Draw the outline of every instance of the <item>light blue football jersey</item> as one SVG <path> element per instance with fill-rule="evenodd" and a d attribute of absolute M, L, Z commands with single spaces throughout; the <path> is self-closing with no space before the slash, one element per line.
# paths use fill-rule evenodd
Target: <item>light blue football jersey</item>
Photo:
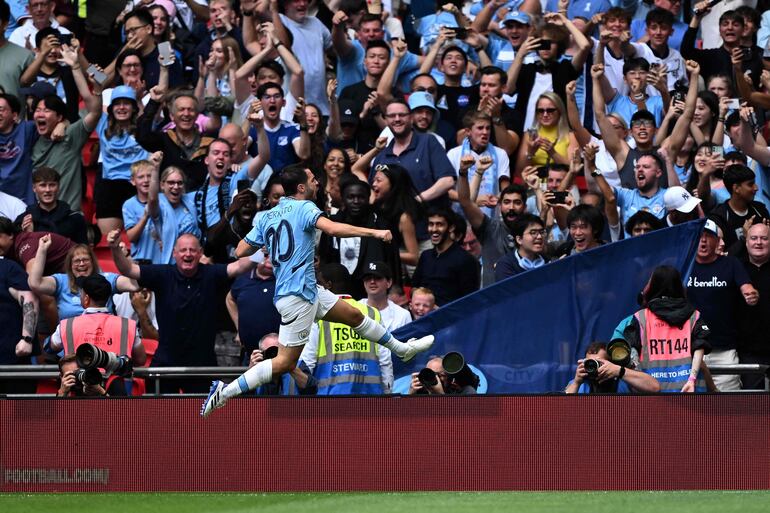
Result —
<path fill-rule="evenodd" d="M 314 203 L 308 200 L 300 200 L 284 196 L 274 208 L 257 214 L 253 228 L 244 239 L 250 245 L 256 247 L 266 246 L 273 265 L 276 277 L 275 300 L 287 296 L 299 296 L 310 302 L 314 302 L 317 294 L 317 287 L 314 266 L 315 240 L 315 225 L 322 212 Z"/>

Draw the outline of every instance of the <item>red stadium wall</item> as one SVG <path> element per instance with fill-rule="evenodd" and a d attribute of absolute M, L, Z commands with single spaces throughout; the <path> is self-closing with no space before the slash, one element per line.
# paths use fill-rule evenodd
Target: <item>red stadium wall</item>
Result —
<path fill-rule="evenodd" d="M 235 400 L 204 421 L 198 417 L 200 398 L 84 400 L 0 400 L 0 491 L 242 491 L 581 490 L 770 489 L 770 395 L 579 396 L 386 397 L 378 398 L 252 398 Z"/>

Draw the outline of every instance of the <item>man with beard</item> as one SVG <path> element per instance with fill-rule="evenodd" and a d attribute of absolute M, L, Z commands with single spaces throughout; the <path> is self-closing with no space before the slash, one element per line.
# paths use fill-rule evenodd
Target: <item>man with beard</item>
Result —
<path fill-rule="evenodd" d="M 368 180 L 372 183 L 377 164 L 398 164 L 407 170 L 418 193 L 417 201 L 442 206 L 449 206 L 448 192 L 454 185 L 456 174 L 446 155 L 445 150 L 433 136 L 413 130 L 410 107 L 402 100 L 391 100 L 386 107 L 385 118 L 394 138 L 374 159 Z"/>
<path fill-rule="evenodd" d="M 331 263 L 341 263 L 353 277 L 353 285 L 350 292 L 353 297 L 363 297 L 365 293 L 362 280 L 372 262 L 390 262 L 390 267 L 400 270 L 401 266 L 398 257 L 397 248 L 380 240 L 368 237 L 341 237 L 331 236 L 324 233 L 321 237 L 318 251 L 322 264 Z M 369 184 L 351 176 L 340 179 L 340 191 L 344 208 L 330 217 L 331 220 L 356 226 L 381 230 L 388 229 L 387 222 L 374 213 L 369 202 L 371 191 Z"/>
<path fill-rule="evenodd" d="M 279 335 L 279 349 L 275 358 L 260 362 L 227 385 L 219 380 L 214 381 L 200 412 L 202 417 L 208 417 L 214 409 L 221 408 L 230 399 L 271 381 L 273 377 L 292 371 L 296 366 L 314 323 L 321 319 L 350 326 L 360 338 L 385 346 L 407 362 L 418 353 L 429 349 L 434 341 L 433 335 L 401 342 L 382 326 L 326 289 L 318 285 L 314 265 L 314 236 L 317 229 L 334 236 L 375 237 L 389 243 L 393 235 L 387 230 L 375 230 L 338 223 L 325 218 L 314 202 L 320 187 L 311 170 L 301 165 L 293 165 L 282 170 L 280 177 L 285 193 L 276 207 L 258 214 L 253 229 L 237 248 L 237 255 L 251 254 L 265 245 L 271 255 L 277 276 L 275 303 L 282 319 Z"/>
<path fill-rule="evenodd" d="M 159 344 L 153 359 L 153 366 L 217 366 L 217 361 L 214 346 L 219 323 L 217 317 L 211 314 L 213 298 L 224 298 L 232 279 L 251 270 L 255 264 L 248 258 L 243 258 L 226 265 L 220 264 L 204 265 L 199 262 L 203 252 L 199 241 L 193 234 L 183 234 L 176 241 L 173 253 L 176 264 L 138 266 L 126 257 L 119 245 L 120 233 L 115 229 L 107 237 L 114 261 L 120 273 L 138 281 L 140 285 L 153 291 L 156 296 L 156 310 L 160 336 Z M 172 380 L 161 385 L 162 393 L 177 393 L 180 388 L 187 392 L 206 392 L 208 381 L 199 379 Z"/>
<path fill-rule="evenodd" d="M 631 116 L 631 128 L 630 132 L 636 147 L 632 148 L 620 136 L 614 125 L 609 121 L 600 83 L 604 81 L 605 68 L 602 64 L 592 66 L 594 113 L 607 152 L 614 157 L 622 187 L 631 188 L 635 187 L 635 174 L 636 162 L 643 153 L 655 152 L 654 139 L 656 128 L 655 116 L 645 110 L 639 110 Z M 686 65 L 690 80 L 690 84 L 682 113 L 679 117 L 670 136 L 664 141 L 662 146 L 666 147 L 669 155 L 676 156 L 687 137 L 695 107 L 700 69 L 696 62 L 688 61 Z M 668 174 L 664 172 L 660 183 L 664 187 L 677 185 L 678 181 L 669 183 Z"/>
<path fill-rule="evenodd" d="M 412 278 L 412 287 L 429 287 L 434 293 L 437 305 L 442 306 L 473 292 L 479 289 L 480 281 L 478 262 L 450 236 L 455 222 L 455 214 L 449 210 L 441 209 L 432 209 L 428 214 L 428 231 L 433 248 L 425 251 L 421 255 Z"/>
<path fill-rule="evenodd" d="M 749 228 L 746 239 L 746 254 L 740 259 L 759 295 L 759 300 L 756 305 L 750 306 L 739 302 L 738 313 L 738 355 L 741 364 L 770 364 L 770 264 L 770 227 L 764 223 L 757 223 Z M 748 375 L 744 374 L 741 378 L 743 389 L 765 390 L 765 378 L 763 374 Z"/>
<path fill-rule="evenodd" d="M 700 49 L 696 48 L 696 39 L 702 18 L 712 10 L 708 6 L 708 0 L 697 3 L 688 29 L 683 38 L 680 52 L 685 59 L 692 59 L 700 64 L 705 84 L 714 75 L 720 75 L 733 76 L 731 56 L 735 53 L 741 53 L 743 71 L 749 71 L 755 89 L 759 89 L 760 77 L 763 69 L 762 55 L 749 48 L 749 54 L 745 55 L 745 50 L 739 45 L 744 29 L 744 20 L 742 16 L 733 10 L 726 11 L 719 17 L 719 33 L 722 39 L 722 45 L 717 48 Z"/>
<path fill-rule="evenodd" d="M 362 81 L 352 84 L 342 89 L 339 98 L 340 103 L 349 101 L 354 113 L 358 113 L 360 121 L 356 135 L 358 143 L 357 148 L 360 153 L 364 153 L 371 149 L 377 136 L 384 126 L 378 98 L 377 89 L 384 71 L 388 64 L 390 57 L 390 48 L 384 40 L 373 40 L 368 43 L 364 58 L 364 65 L 366 69 L 366 75 Z"/>
<path fill-rule="evenodd" d="M 526 212 L 527 187 L 517 184 L 510 184 L 502 190 L 497 200 L 500 210 L 501 217 L 491 217 L 484 213 L 471 197 L 468 172 L 472 165 L 476 163 L 474 158 L 469 154 L 468 158 L 462 157 L 458 171 L 457 194 L 458 200 L 466 218 L 481 244 L 482 286 L 486 286 L 494 283 L 494 267 L 498 260 L 504 255 L 515 249 L 515 240 L 511 232 L 517 218 Z"/>
<path fill-rule="evenodd" d="M 516 249 L 503 256 L 495 265 L 495 281 L 500 281 L 504 279 L 545 265 L 548 261 L 544 256 L 547 233 L 543 220 L 539 216 L 524 213 L 514 223 L 512 234 L 516 242 Z"/>
<path fill-rule="evenodd" d="M 592 175 L 603 194 L 606 202 L 611 203 L 617 202 L 621 215 L 620 221 L 623 226 L 629 218 L 638 211 L 643 210 L 648 211 L 661 220 L 666 216 L 665 194 L 667 189 L 660 187 L 660 181 L 664 168 L 669 169 L 669 184 L 679 185 L 678 178 L 672 166 L 666 166 L 656 154 L 644 154 L 636 160 L 636 188 L 632 189 L 621 187 L 612 188 L 601 173 L 596 172 Z"/>

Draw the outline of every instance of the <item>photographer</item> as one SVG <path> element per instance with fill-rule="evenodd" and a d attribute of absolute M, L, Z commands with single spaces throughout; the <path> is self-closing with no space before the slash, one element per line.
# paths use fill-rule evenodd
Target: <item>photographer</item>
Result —
<path fill-rule="evenodd" d="M 131 359 L 128 365 L 134 364 L 140 366 L 146 362 L 146 353 L 135 321 L 110 314 L 106 305 L 112 294 L 112 288 L 107 279 L 97 274 L 89 276 L 77 278 L 76 283 L 80 289 L 80 303 L 85 310 L 82 315 L 61 321 L 52 335 L 47 350 L 52 353 L 56 353 L 63 349 L 67 356 L 74 356 L 77 348 L 84 344 L 91 344 L 104 352 Z M 111 395 L 127 395 L 122 386 L 122 380 L 113 380 L 110 390 Z M 121 370 L 126 363 L 120 363 Z M 122 370 L 118 375 L 123 375 Z"/>
<path fill-rule="evenodd" d="M 59 360 L 58 364 L 60 375 L 60 386 L 57 392 L 57 397 L 81 396 L 108 396 L 106 391 L 101 384 L 91 384 L 77 381 L 76 374 L 78 370 L 77 358 L 75 354 L 70 354 Z"/>
<path fill-rule="evenodd" d="M 288 373 L 274 376 L 272 381 L 258 387 L 255 391 L 255 395 L 315 395 L 318 390 L 318 382 L 312 375 L 304 361 L 300 360 L 295 368 Z M 254 349 L 249 356 L 249 369 L 264 360 L 273 358 L 277 355 L 279 342 L 277 333 L 268 333 L 261 338 L 258 344 L 258 349 Z"/>
<path fill-rule="evenodd" d="M 585 358 L 578 360 L 578 365 L 574 379 L 566 386 L 565 393 L 570 394 L 585 394 L 595 392 L 598 384 L 599 391 L 611 392 L 612 385 L 611 380 L 617 380 L 617 386 L 613 393 L 632 393 L 636 392 L 655 393 L 660 390 L 660 383 L 649 374 L 618 365 L 610 361 L 606 343 L 594 342 L 587 347 Z M 586 363 L 589 359 L 599 363 L 595 375 L 591 376 L 586 368 Z"/>
<path fill-rule="evenodd" d="M 408 394 L 413 395 L 423 394 L 432 395 L 473 395 L 477 393 L 479 378 L 470 369 L 467 365 L 461 365 L 462 369 L 453 374 L 448 373 L 444 368 L 446 356 L 442 357 L 434 356 L 429 360 L 424 369 L 417 373 L 412 373 L 412 378 Z M 459 355 L 459 353 L 448 353 L 448 355 Z"/>

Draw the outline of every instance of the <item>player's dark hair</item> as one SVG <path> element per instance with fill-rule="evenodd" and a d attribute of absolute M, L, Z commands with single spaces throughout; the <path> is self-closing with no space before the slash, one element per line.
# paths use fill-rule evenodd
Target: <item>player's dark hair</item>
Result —
<path fill-rule="evenodd" d="M 283 168 L 280 173 L 280 182 L 284 189 L 285 196 L 291 196 L 297 193 L 298 186 L 302 184 L 307 184 L 306 166 L 302 164 L 293 164 Z"/>

